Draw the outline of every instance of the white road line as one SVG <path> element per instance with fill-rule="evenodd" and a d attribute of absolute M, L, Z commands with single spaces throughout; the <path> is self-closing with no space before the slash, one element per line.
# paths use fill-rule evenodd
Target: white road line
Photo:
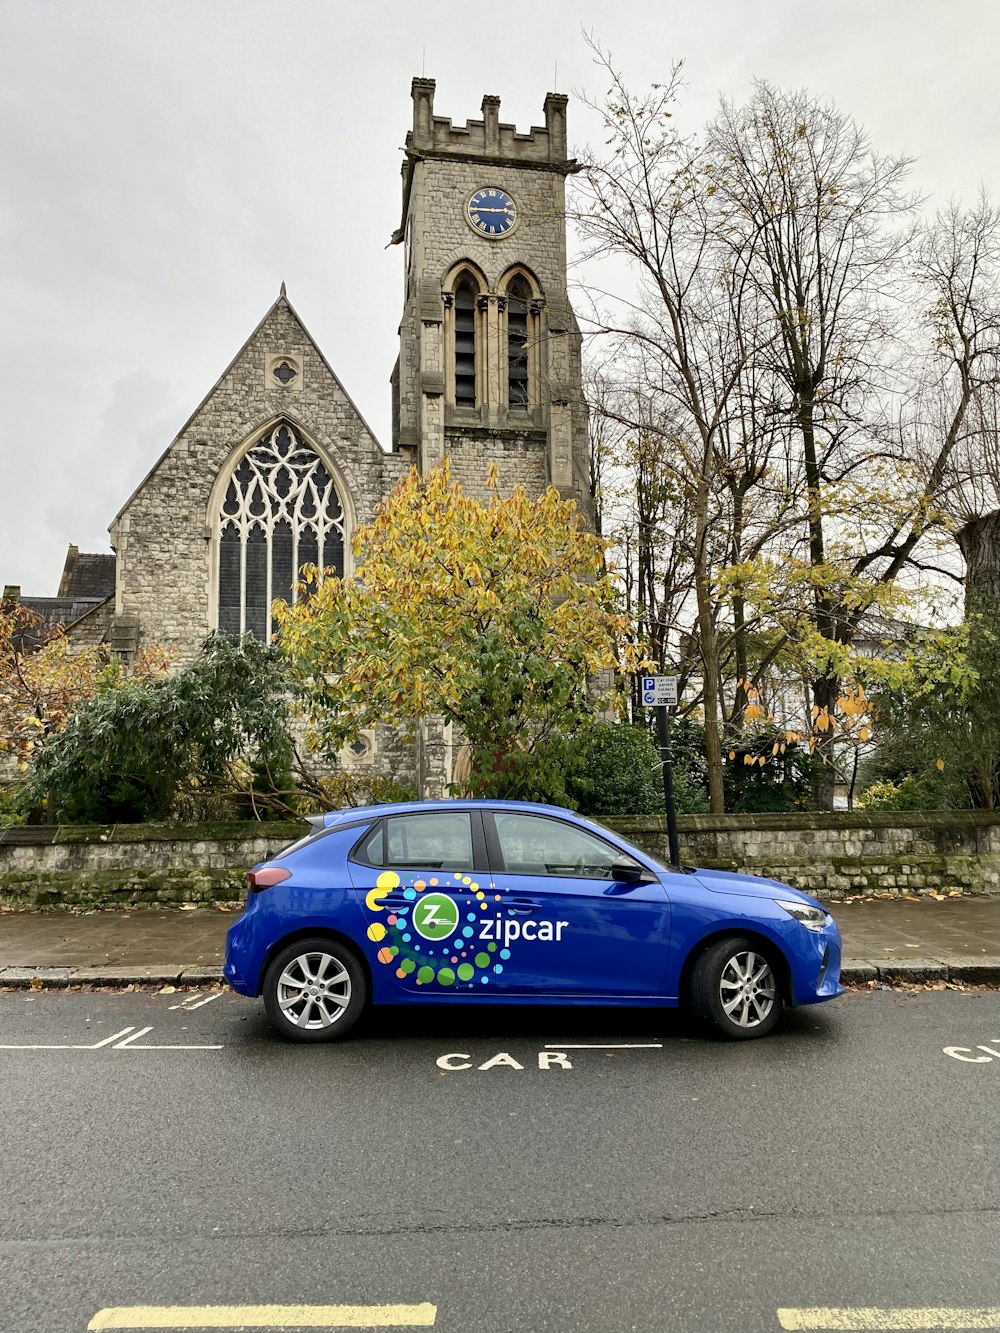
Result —
<path fill-rule="evenodd" d="M 807 1330 L 825 1333 L 886 1333 L 897 1330 L 991 1330 L 1000 1328 L 1000 1308 L 909 1307 L 901 1308 L 858 1307 L 854 1308 L 819 1307 L 815 1308 L 779 1308 L 777 1314 L 782 1329 L 799 1333 Z"/>
<path fill-rule="evenodd" d="M 220 1050 L 225 1048 L 222 1044 L 199 1045 L 200 1044 L 164 1045 L 140 1044 L 139 1039 L 153 1030 L 151 1025 L 137 1030 L 129 1026 L 94 1044 L 0 1044 L 0 1050 L 62 1050 L 89 1051 L 111 1046 L 113 1050 L 142 1051 L 190 1050 Z"/>
<path fill-rule="evenodd" d="M 153 1029 L 150 1025 L 133 1032 L 132 1035 L 117 1043 L 114 1049 L 118 1050 L 127 1048 L 129 1045 L 148 1033 Z"/>
<path fill-rule="evenodd" d="M 436 1320 L 437 1306 L 426 1302 L 418 1305 L 341 1305 L 319 1306 L 266 1305 L 244 1306 L 163 1306 L 109 1307 L 98 1312 L 87 1326 L 89 1331 L 122 1330 L 220 1328 L 260 1329 L 267 1328 L 375 1328 L 432 1327 Z"/>
<path fill-rule="evenodd" d="M 570 1050 L 587 1049 L 662 1049 L 662 1043 L 585 1043 L 579 1044 L 557 1043 L 545 1044 L 544 1049 Z"/>
<path fill-rule="evenodd" d="M 165 1044 L 161 1045 L 137 1044 L 123 1048 L 131 1051 L 203 1050 L 220 1050 L 225 1048 L 220 1044 L 210 1044 L 200 1045 L 196 1044 L 174 1045 Z M 114 1049 L 123 1049 L 120 1045 Z"/>
<path fill-rule="evenodd" d="M 147 1026 L 117 1044 L 113 1049 L 118 1050 L 134 1050 L 151 1051 L 174 1050 L 221 1050 L 224 1046 L 215 1044 L 211 1045 L 185 1044 L 172 1045 L 148 1044 L 139 1044 L 139 1039 L 152 1031 L 152 1026 Z"/>
<path fill-rule="evenodd" d="M 200 993 L 195 993 L 195 995 L 187 997 L 179 1003 L 168 1006 L 169 1010 L 173 1011 L 184 1008 L 197 998 Z"/>
<path fill-rule="evenodd" d="M 201 999 L 196 1003 L 190 1003 L 187 1007 L 188 1012 L 198 1009 L 217 999 L 221 998 L 224 992 L 220 992 L 213 994 Z"/>
<path fill-rule="evenodd" d="M 0 1049 L 15 1050 L 94 1050 L 109 1045 L 133 1030 L 131 1025 L 114 1034 L 94 1044 L 0 1044 Z"/>
<path fill-rule="evenodd" d="M 82 1047 L 76 1049 L 96 1049 L 113 1044 L 117 1040 L 125 1036 L 134 1030 L 132 1026 L 129 1026 L 119 1032 L 96 1043 L 92 1046 Z"/>

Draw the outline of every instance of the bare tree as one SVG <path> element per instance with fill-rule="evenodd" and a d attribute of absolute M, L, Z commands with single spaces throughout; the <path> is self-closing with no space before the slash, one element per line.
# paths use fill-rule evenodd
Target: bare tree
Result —
<path fill-rule="evenodd" d="M 930 389 L 916 400 L 932 404 L 929 417 L 917 414 L 916 432 L 924 465 L 925 504 L 915 533 L 944 516 L 959 529 L 957 538 L 967 566 L 967 591 L 981 585 L 1000 603 L 1000 425 L 1000 211 L 983 193 L 974 207 L 964 210 L 952 202 L 922 228 L 914 273 L 930 306 L 926 317 L 933 338 L 923 378 Z"/>
<path fill-rule="evenodd" d="M 717 235 L 731 249 L 732 263 L 769 310 L 778 335 L 768 346 L 771 369 L 784 386 L 787 417 L 796 435 L 804 483 L 801 519 L 806 535 L 809 565 L 815 571 L 809 615 L 819 639 L 838 646 L 851 636 L 847 609 L 855 606 L 855 589 L 838 576 L 840 560 L 831 560 L 832 487 L 839 485 L 879 450 L 872 423 L 872 404 L 887 381 L 893 322 L 886 309 L 886 293 L 897 287 L 908 240 L 907 217 L 915 201 L 900 192 L 910 163 L 903 157 L 881 157 L 870 150 L 864 131 L 844 113 L 804 92 L 786 92 L 759 81 L 749 102 L 740 108 L 725 100 L 707 132 L 713 178 L 725 220 Z M 812 684 L 813 706 L 822 713 L 833 713 L 840 690 L 837 653 L 816 660 Z M 834 773 L 831 765 L 817 794 L 823 804 L 832 804 Z M 820 738 L 820 748 L 831 757 L 833 731 Z"/>
<path fill-rule="evenodd" d="M 678 459 L 693 523 L 691 557 L 701 669 L 710 806 L 714 812 L 724 809 L 720 712 L 720 654 L 713 591 L 713 505 L 718 439 L 743 370 L 756 354 L 759 332 L 743 302 L 748 289 L 744 273 L 737 273 L 713 242 L 713 191 L 703 147 L 677 133 L 671 120 L 681 71 L 675 66 L 668 82 L 641 98 L 631 94 L 606 55 L 592 46 L 612 85 L 605 104 L 593 107 L 602 115 L 609 153 L 585 168 L 576 218 L 592 256 L 623 255 L 638 270 L 638 301 L 605 312 L 594 322 L 615 343 L 648 407 L 633 422 L 639 439 L 659 439 L 661 453 Z"/>

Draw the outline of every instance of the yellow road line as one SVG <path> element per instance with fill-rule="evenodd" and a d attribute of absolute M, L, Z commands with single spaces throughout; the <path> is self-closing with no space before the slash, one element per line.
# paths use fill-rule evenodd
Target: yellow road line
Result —
<path fill-rule="evenodd" d="M 888 1333 L 892 1330 L 983 1330 L 1000 1329 L 1000 1307 L 961 1308 L 943 1307 L 878 1308 L 864 1307 L 852 1308 L 818 1307 L 814 1308 L 781 1308 L 776 1311 L 782 1328 L 788 1331 L 821 1330 L 825 1333 Z"/>
<path fill-rule="evenodd" d="M 437 1307 L 429 1302 L 415 1305 L 331 1305 L 321 1306 L 267 1305 L 237 1306 L 142 1306 L 106 1308 L 97 1313 L 87 1326 L 89 1330 L 118 1330 L 236 1328 L 258 1329 L 275 1328 L 382 1328 L 431 1327 L 435 1324 Z"/>

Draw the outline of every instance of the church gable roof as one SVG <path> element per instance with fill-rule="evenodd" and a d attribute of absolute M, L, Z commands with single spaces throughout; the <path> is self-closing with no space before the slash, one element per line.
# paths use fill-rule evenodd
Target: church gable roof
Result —
<path fill-rule="evenodd" d="M 187 437 L 199 437 L 212 416 L 228 423 L 224 451 L 228 453 L 260 424 L 284 415 L 309 427 L 311 417 L 332 401 L 338 406 L 356 446 L 367 456 L 365 461 L 379 465 L 386 453 L 289 300 L 282 282 L 280 294 L 169 445 L 116 515 L 112 530 Z M 273 359 L 280 363 L 271 376 L 268 364 Z M 211 434 L 218 435 L 217 425 Z"/>

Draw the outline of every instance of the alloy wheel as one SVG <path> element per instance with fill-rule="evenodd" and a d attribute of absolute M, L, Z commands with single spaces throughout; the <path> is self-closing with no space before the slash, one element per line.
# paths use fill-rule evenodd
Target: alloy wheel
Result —
<path fill-rule="evenodd" d="M 277 981 L 277 1001 L 282 1014 L 295 1026 L 304 1030 L 315 1031 L 330 1027 L 340 1019 L 349 1006 L 352 993 L 351 977 L 338 958 L 326 952 L 308 952 L 296 956 L 284 968 Z"/>
<path fill-rule="evenodd" d="M 777 985 L 772 968 L 764 956 L 751 950 L 734 954 L 723 968 L 720 980 L 720 997 L 724 1013 L 732 1022 L 748 1030 L 758 1027 L 767 1020 L 777 1001 Z"/>

